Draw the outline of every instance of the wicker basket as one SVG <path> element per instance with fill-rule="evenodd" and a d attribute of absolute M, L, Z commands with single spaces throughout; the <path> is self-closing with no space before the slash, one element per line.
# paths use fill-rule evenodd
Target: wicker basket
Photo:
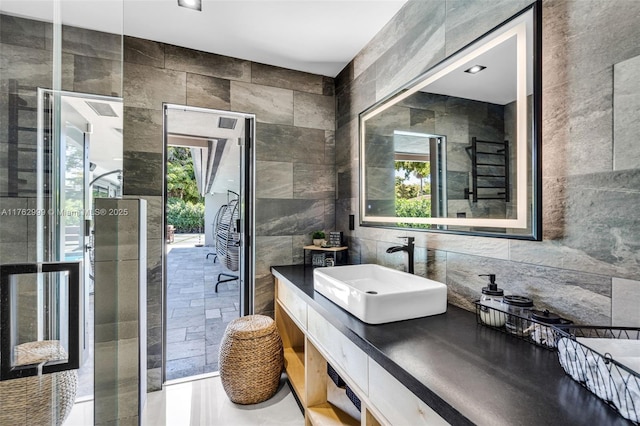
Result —
<path fill-rule="evenodd" d="M 61 372 L 23 378 L 0 382 L 0 425 L 62 425 L 70 413 L 76 398 L 78 377 L 75 370 Z M 25 343 L 15 347 L 16 365 L 24 365 L 62 359 L 66 358 L 66 353 L 58 341 L 49 340 Z"/>
<path fill-rule="evenodd" d="M 261 315 L 249 315 L 231 321 L 227 327 L 220 346 L 219 363 L 221 380 L 225 391 L 232 402 L 239 404 L 255 404 L 271 398 L 277 391 L 283 366 L 283 349 L 282 342 L 274 321 L 269 317 Z"/>

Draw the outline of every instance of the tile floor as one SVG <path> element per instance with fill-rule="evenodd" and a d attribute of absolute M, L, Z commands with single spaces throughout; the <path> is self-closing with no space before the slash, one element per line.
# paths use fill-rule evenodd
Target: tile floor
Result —
<path fill-rule="evenodd" d="M 196 234 L 176 234 L 175 243 L 167 245 L 167 329 L 166 380 L 173 380 L 218 370 L 218 352 L 221 339 L 228 323 L 239 316 L 239 285 L 237 280 L 220 284 L 216 294 L 215 287 L 219 273 L 235 274 L 222 266 L 219 260 L 214 263 L 214 255 L 207 256 L 213 249 L 209 247 L 199 247 L 195 245 L 205 240 Z"/>
<path fill-rule="evenodd" d="M 143 413 L 142 425 L 157 426 L 233 425 L 234 426 L 263 425 L 304 426 L 304 418 L 287 384 L 282 381 L 277 394 L 266 402 L 253 405 L 238 405 L 231 402 L 225 393 L 219 376 L 164 386 L 162 391 L 149 393 Z M 88 401 L 75 405 L 64 426 L 84 426 L 93 424 L 93 401 Z"/>

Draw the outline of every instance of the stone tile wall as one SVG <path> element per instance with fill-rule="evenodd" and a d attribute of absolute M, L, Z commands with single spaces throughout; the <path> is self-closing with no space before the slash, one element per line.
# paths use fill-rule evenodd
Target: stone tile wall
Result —
<path fill-rule="evenodd" d="M 3 159 L 0 163 L 0 197 L 9 204 L 5 198 L 34 198 L 36 191 L 36 167 L 35 160 L 36 132 L 25 128 L 36 129 L 37 111 L 22 109 L 19 113 L 19 127 L 17 140 L 9 141 L 9 81 L 16 80 L 20 88 L 21 107 L 32 108 L 37 107 L 37 88 L 53 88 L 53 26 L 49 23 L 0 14 L 0 21 L 0 106 L 0 151 Z M 122 96 L 121 50 L 122 36 L 62 26 L 61 85 L 62 90 L 114 96 Z M 8 157 L 10 143 L 18 148 L 17 169 L 17 179 L 10 180 Z"/>
<path fill-rule="evenodd" d="M 536 242 L 417 232 L 404 232 L 416 236 L 417 260 L 426 275 L 447 283 L 451 302 L 470 309 L 485 283 L 477 274 L 496 273 L 501 287 L 509 293 L 525 293 L 533 296 L 540 308 L 548 308 L 582 323 L 605 324 L 637 321 L 629 312 L 627 300 L 636 300 L 640 290 L 640 222 L 636 219 L 640 204 L 640 164 L 622 164 L 621 151 L 626 159 L 637 158 L 640 146 L 620 141 L 615 152 L 617 137 L 624 134 L 626 127 L 613 127 L 614 82 L 618 81 L 622 98 L 632 83 L 623 79 L 640 51 L 640 34 L 635 17 L 640 16 L 640 2 L 624 0 L 543 0 L 543 221 L 544 241 Z M 410 0 L 336 78 L 336 169 L 338 177 L 336 226 L 347 231 L 349 214 L 358 215 L 358 113 L 492 28 L 529 4 L 531 0 L 448 0 L 427 2 Z M 360 262 L 372 262 L 402 268 L 405 261 L 402 253 L 386 254 L 384 250 L 397 242 L 397 231 L 356 226 L 356 230 L 348 233 L 351 259 Z M 628 109 L 628 99 L 621 98 L 620 108 Z M 612 295 L 612 281 L 619 283 Z M 619 161 L 614 169 L 614 151 Z"/>
<path fill-rule="evenodd" d="M 275 264 L 302 263 L 302 246 L 311 242 L 310 231 L 321 229 L 334 230 L 335 168 L 335 135 L 334 79 L 125 36 L 124 45 L 124 193 L 129 196 L 140 196 L 148 201 L 149 228 L 148 233 L 148 351 L 149 389 L 159 389 L 162 364 L 162 319 L 163 165 L 162 102 L 256 114 L 255 158 L 256 194 L 255 218 L 256 226 L 256 268 L 255 313 L 269 314 L 273 312 L 273 281 L 269 268 Z"/>
<path fill-rule="evenodd" d="M 16 80 L 22 88 L 19 92 L 24 107 L 37 107 L 37 88 L 51 88 L 53 83 L 53 52 L 52 48 L 53 26 L 49 23 L 0 14 L 0 105 L 0 209 L 36 208 L 36 136 L 37 112 L 24 109 L 20 111 L 18 125 L 22 128 L 31 128 L 35 130 L 18 130 L 16 140 L 9 141 L 9 80 Z M 122 96 L 121 54 L 122 36 L 62 26 L 62 70 L 61 89 L 104 95 Z M 3 263 L 34 261 L 36 257 L 36 216 L 12 215 L 1 216 L 0 257 Z M 10 143 L 18 152 L 17 162 L 10 164 L 9 151 Z M 9 167 L 18 167 L 17 179 L 10 178 Z"/>
<path fill-rule="evenodd" d="M 613 96 L 614 138 L 614 170 L 636 169 L 640 163 L 640 150 L 636 149 L 640 125 L 638 118 L 640 114 L 640 80 L 636 77 L 640 71 L 640 56 L 636 56 L 614 65 L 614 91 Z"/>

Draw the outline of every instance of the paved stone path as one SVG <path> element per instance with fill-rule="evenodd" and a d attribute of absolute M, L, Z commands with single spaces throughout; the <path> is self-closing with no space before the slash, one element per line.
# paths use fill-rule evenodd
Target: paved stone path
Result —
<path fill-rule="evenodd" d="M 219 272 L 234 274 L 222 266 L 219 261 L 214 263 L 214 255 L 205 258 L 212 248 L 194 246 L 205 241 L 203 237 L 176 234 L 175 243 L 167 245 L 167 305 L 166 380 L 172 380 L 218 370 L 218 354 L 220 341 L 228 323 L 239 316 L 239 281 L 233 281 L 220 284 L 215 294 L 215 286 Z"/>

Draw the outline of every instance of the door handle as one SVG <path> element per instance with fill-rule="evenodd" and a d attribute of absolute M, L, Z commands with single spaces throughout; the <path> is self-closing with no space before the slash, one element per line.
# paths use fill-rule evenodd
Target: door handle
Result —
<path fill-rule="evenodd" d="M 0 381 L 8 380 L 38 375 L 40 370 L 46 374 L 79 368 L 80 353 L 79 332 L 80 262 L 54 262 L 50 263 L 14 264 L 0 265 Z M 23 274 L 36 274 L 50 272 L 68 272 L 68 345 L 68 357 L 66 362 L 57 360 L 42 363 L 12 366 L 14 342 L 11 333 L 12 329 L 13 309 L 11 305 L 12 296 L 11 292 L 12 276 Z"/>

